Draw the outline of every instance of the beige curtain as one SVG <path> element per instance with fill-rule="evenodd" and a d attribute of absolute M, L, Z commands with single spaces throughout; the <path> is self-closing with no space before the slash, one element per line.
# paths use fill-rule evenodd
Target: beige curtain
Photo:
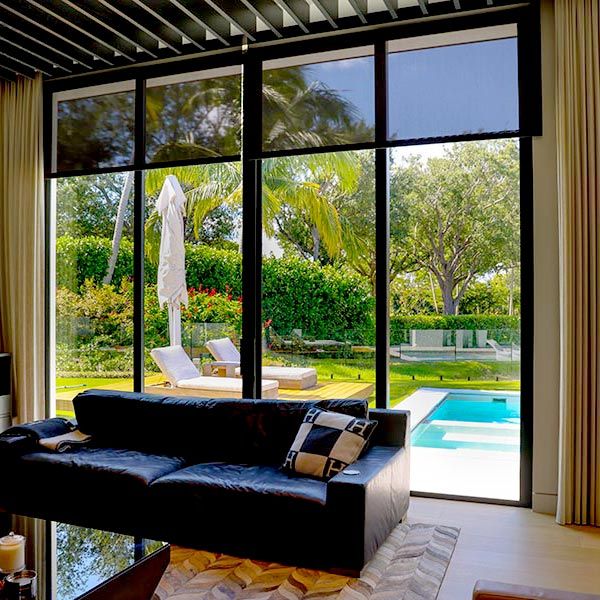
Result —
<path fill-rule="evenodd" d="M 0 349 L 13 355 L 13 413 L 18 423 L 44 417 L 45 402 L 44 393 L 45 350 L 44 335 L 44 191 L 42 137 L 42 85 L 41 76 L 33 80 L 20 78 L 15 82 L 0 82 Z"/>
<path fill-rule="evenodd" d="M 600 163 L 600 0 L 556 0 L 555 11 L 557 78 L 557 146 L 560 223 L 561 325 L 561 424 L 558 522 L 567 523 L 600 525 L 600 470 L 599 307 L 599 280 L 600 252 L 599 237 Z"/>

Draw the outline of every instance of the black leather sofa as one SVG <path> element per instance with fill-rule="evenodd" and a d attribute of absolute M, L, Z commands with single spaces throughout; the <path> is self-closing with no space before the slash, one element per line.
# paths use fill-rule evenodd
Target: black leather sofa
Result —
<path fill-rule="evenodd" d="M 79 430 L 92 435 L 92 445 L 63 453 L 41 451 L 37 439 L 67 432 L 70 424 L 59 418 L 11 428 L 0 436 L 0 467 L 6 478 L 0 488 L 0 506 L 8 511 L 169 541 L 177 544 L 302 566 L 315 567 L 357 574 L 407 512 L 409 501 L 409 413 L 389 410 L 369 410 L 366 400 L 334 400 L 315 402 L 208 399 L 90 390 L 73 399 Z M 359 475 L 338 474 L 327 482 L 288 475 L 279 468 L 308 408 L 313 406 L 379 421 L 369 446 L 353 467 Z"/>

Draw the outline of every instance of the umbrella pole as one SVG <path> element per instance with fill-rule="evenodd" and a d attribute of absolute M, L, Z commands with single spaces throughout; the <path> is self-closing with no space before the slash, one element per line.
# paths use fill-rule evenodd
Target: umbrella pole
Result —
<path fill-rule="evenodd" d="M 173 305 L 170 302 L 168 306 L 169 310 L 169 329 L 170 345 L 172 346 L 181 345 L 182 340 L 181 337 L 181 315 L 180 306 L 177 304 Z"/>

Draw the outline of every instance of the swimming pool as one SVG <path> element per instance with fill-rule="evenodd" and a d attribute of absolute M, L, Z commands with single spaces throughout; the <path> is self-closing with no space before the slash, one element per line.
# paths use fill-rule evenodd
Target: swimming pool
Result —
<path fill-rule="evenodd" d="M 462 391 L 448 393 L 412 431 L 411 440 L 413 446 L 453 450 L 484 450 L 500 452 L 518 453 L 520 445 L 520 395 L 516 393 L 495 392 L 472 392 Z"/>

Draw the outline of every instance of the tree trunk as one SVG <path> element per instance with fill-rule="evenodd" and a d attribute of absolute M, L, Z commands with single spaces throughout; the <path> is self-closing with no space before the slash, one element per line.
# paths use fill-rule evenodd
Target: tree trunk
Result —
<path fill-rule="evenodd" d="M 313 249 L 313 259 L 316 263 L 319 259 L 320 251 L 320 236 L 317 228 L 314 226 L 312 227 Z"/>
<path fill-rule="evenodd" d="M 442 297 L 444 306 L 444 314 L 449 315 L 456 315 L 458 312 L 459 301 L 454 298 L 453 293 L 454 285 L 452 281 L 441 280 L 439 282 L 442 293 Z"/>
<path fill-rule="evenodd" d="M 106 274 L 103 280 L 103 284 L 110 284 L 113 277 L 121 241 L 127 204 L 130 195 L 134 180 L 134 172 L 131 171 L 127 173 L 121 194 L 118 207 L 112 242 L 112 250 Z"/>

